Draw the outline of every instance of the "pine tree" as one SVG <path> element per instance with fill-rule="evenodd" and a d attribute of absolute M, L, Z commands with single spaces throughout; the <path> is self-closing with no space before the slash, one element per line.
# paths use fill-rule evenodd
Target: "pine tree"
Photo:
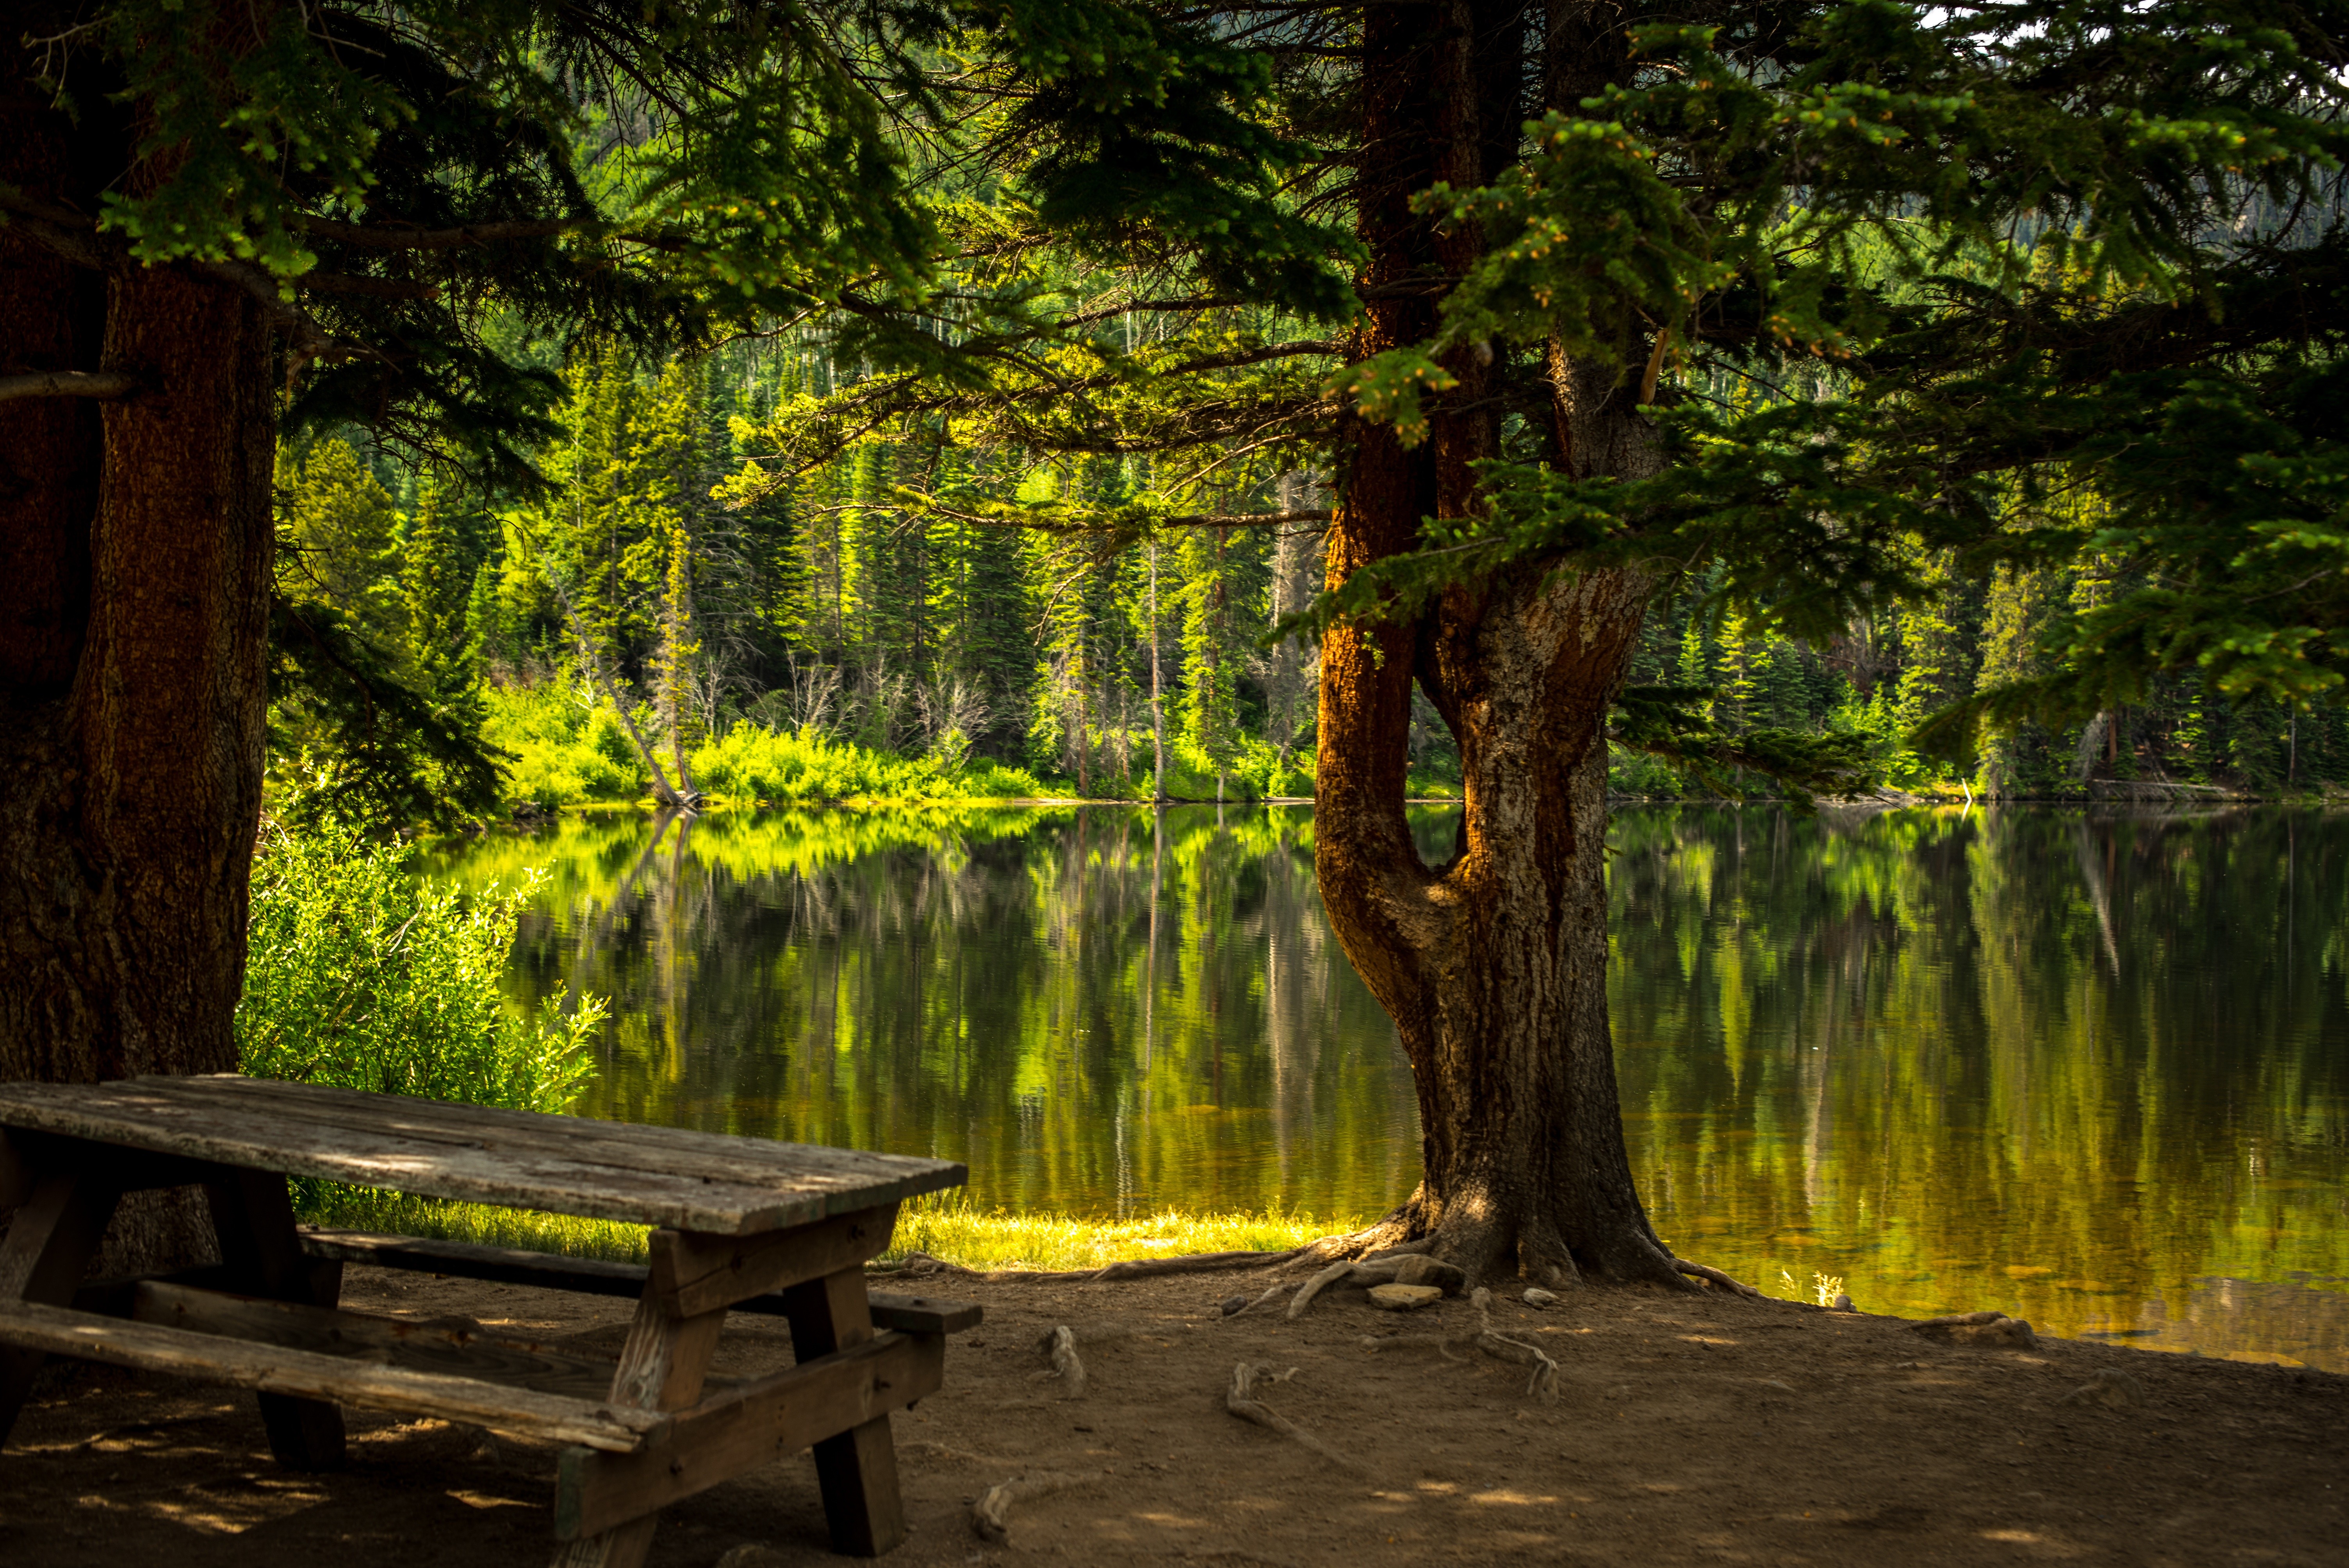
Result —
<path fill-rule="evenodd" d="M 427 689 L 449 699 L 470 691 L 476 679 L 467 614 L 475 572 L 462 552 L 453 511 L 461 504 L 462 495 L 438 475 L 428 477 L 419 490 L 416 514 L 409 521 L 400 553 L 407 650 Z"/>

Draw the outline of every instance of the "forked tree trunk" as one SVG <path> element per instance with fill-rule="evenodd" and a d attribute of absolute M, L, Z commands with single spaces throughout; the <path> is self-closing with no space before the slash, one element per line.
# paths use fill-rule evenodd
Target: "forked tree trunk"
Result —
<path fill-rule="evenodd" d="M 136 376 L 142 391 L 105 404 L 50 397 L 0 402 L 0 1078 L 89 1082 L 142 1073 L 233 1070 L 233 1019 L 243 980 L 249 876 L 264 764 L 266 624 L 272 552 L 273 348 L 261 309 L 238 291 L 171 269 L 78 267 L 12 228 L 0 228 L 0 359 L 7 369 L 102 370 Z M 123 139 L 93 92 L 79 127 L 44 108 L 30 83 L 0 78 L 0 180 L 37 199 L 97 211 L 98 183 L 119 170 Z M 133 1256 L 171 1257 L 167 1211 L 150 1203 L 126 1213 Z"/>
<path fill-rule="evenodd" d="M 1420 622 L 1334 630 L 1322 645 L 1316 865 L 1333 925 L 1358 971 L 1393 1018 L 1413 1069 L 1424 1140 L 1422 1186 L 1371 1239 L 1419 1243 L 1481 1277 L 1508 1272 L 1547 1284 L 1584 1277 L 1684 1284 L 1643 1213 L 1623 1142 L 1606 999 L 1607 915 L 1604 884 L 1606 713 L 1633 654 L 1648 593 L 1644 577 L 1621 571 L 1560 577 L 1531 565 L 1472 590 L 1453 590 Z M 1523 10 L 1502 0 L 1367 11 L 1362 236 L 1371 253 L 1371 324 L 1357 345 L 1358 357 L 1429 335 L 1436 323 L 1430 302 L 1392 286 L 1432 271 L 1458 275 L 1482 239 L 1457 227 L 1439 234 L 1408 211 L 1408 194 L 1442 178 L 1462 186 L 1490 179 L 1515 152 Z M 1461 384 L 1433 414 L 1427 441 L 1407 450 L 1389 427 L 1352 422 L 1344 432 L 1344 490 L 1329 540 L 1329 583 L 1414 544 L 1423 517 L 1467 515 L 1479 505 L 1473 462 L 1497 450 L 1491 356 L 1464 351 L 1446 364 Z M 1460 744 L 1466 801 L 1456 854 L 1441 868 L 1420 860 L 1403 812 L 1413 682 L 1422 685 Z M 1652 460 L 1643 426 L 1611 376 L 1557 360 L 1550 369 L 1559 459 L 1587 471 L 1630 471 Z"/>

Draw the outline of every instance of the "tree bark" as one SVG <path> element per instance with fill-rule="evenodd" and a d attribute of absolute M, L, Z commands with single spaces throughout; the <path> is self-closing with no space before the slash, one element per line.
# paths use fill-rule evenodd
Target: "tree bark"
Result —
<path fill-rule="evenodd" d="M 48 397 L 0 403 L 0 1078 L 90 1082 L 150 1072 L 216 1072 L 234 1069 L 233 1016 L 243 973 L 248 884 L 264 769 L 266 630 L 272 550 L 273 349 L 262 306 L 240 291 L 177 268 L 79 269 L 0 227 L 0 368 L 129 374 L 150 390 L 113 403 Z M 98 184 L 121 169 L 122 127 L 93 92 L 79 127 L 48 108 L 14 60 L 0 85 L 0 181 L 95 211 Z M 129 1204 L 117 1233 L 149 1261 L 185 1255 L 186 1228 L 165 1203 Z"/>
<path fill-rule="evenodd" d="M 1417 1243 L 1480 1277 L 1506 1271 L 1550 1285 L 1580 1277 L 1685 1284 L 1643 1213 L 1623 1140 L 1606 1001 L 1605 715 L 1633 654 L 1649 590 L 1637 573 L 1554 573 L 1535 564 L 1446 595 L 1420 621 L 1334 629 L 1322 648 L 1315 854 L 1324 900 L 1347 954 L 1395 1023 L 1414 1072 L 1424 1143 L 1420 1189 L 1365 1241 Z M 1523 10 L 1497 0 L 1449 0 L 1440 5 L 1366 11 L 1361 234 L 1371 256 L 1365 285 L 1461 273 L 1483 240 L 1459 226 L 1440 233 L 1408 210 L 1408 195 L 1441 178 L 1460 185 L 1486 181 L 1516 154 Z M 1463 350 L 1445 363 L 1460 385 L 1431 410 L 1427 440 L 1407 450 L 1389 427 L 1350 420 L 1342 432 L 1343 494 L 1330 533 L 1328 582 L 1416 544 L 1421 518 L 1468 516 L 1481 505 L 1474 463 L 1498 449 L 1492 352 Z M 1462 752 L 1465 804 L 1455 856 L 1435 868 L 1418 856 L 1402 808 L 1413 679 L 1451 727 Z M 1612 374 L 1556 358 L 1549 368 L 1560 438 L 1586 471 L 1629 472 L 1653 461 L 1652 444 Z M 1380 292 L 1355 345 L 1356 358 L 1431 335 L 1436 322 L 1431 296 Z"/>

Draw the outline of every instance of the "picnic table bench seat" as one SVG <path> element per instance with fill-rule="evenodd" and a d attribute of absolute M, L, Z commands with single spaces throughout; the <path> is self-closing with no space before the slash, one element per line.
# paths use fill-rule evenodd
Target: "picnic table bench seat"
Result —
<path fill-rule="evenodd" d="M 299 1469 L 333 1468 L 342 1458 L 341 1406 L 434 1417 L 566 1446 L 559 1463 L 555 1527 L 565 1568 L 618 1568 L 643 1562 L 658 1510 L 776 1457 L 812 1447 L 835 1550 L 877 1555 L 905 1535 L 886 1417 L 942 1386 L 945 1336 L 979 1322 L 976 1305 L 867 1291 L 862 1269 L 887 1245 L 900 1200 L 959 1183 L 964 1168 L 951 1163 L 220 1077 L 134 1079 L 98 1086 L 0 1084 L 0 1208 L 17 1212 L 0 1250 L 0 1438 L 5 1438 L 42 1356 L 57 1354 L 254 1388 L 278 1459 Z M 649 1265 L 549 1256 L 511 1249 L 295 1226 L 286 1191 L 287 1174 L 652 1225 Z M 636 1319 L 617 1359 L 581 1355 L 451 1318 L 421 1322 L 352 1312 L 337 1306 L 343 1265 L 355 1262 L 636 1299 Z M 171 1274 L 88 1284 L 82 1276 L 122 1192 L 182 1184 L 202 1187 L 220 1239 L 221 1264 Z M 712 1378 L 707 1370 L 728 1311 L 774 1314 L 791 1322 L 796 1365 L 755 1379 Z"/>

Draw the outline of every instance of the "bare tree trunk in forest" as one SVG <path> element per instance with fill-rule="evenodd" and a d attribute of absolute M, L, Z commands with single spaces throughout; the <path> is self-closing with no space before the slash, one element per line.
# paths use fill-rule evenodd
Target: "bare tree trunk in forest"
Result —
<path fill-rule="evenodd" d="M 1395 1022 L 1414 1072 L 1423 1135 L 1423 1181 L 1409 1202 L 1361 1242 L 1418 1245 L 1483 1276 L 1507 1272 L 1549 1285 L 1581 1277 L 1685 1284 L 1643 1213 L 1622 1140 L 1606 998 L 1606 713 L 1631 658 L 1649 593 L 1643 577 L 1616 571 L 1550 580 L 1539 565 L 1447 594 L 1418 623 L 1333 629 L 1322 648 L 1315 860 L 1325 903 L 1349 957 Z M 1433 270 L 1455 277 L 1472 262 L 1482 237 L 1456 227 L 1440 235 L 1408 210 L 1409 194 L 1442 179 L 1462 187 L 1488 181 L 1511 159 L 1525 110 L 1516 84 L 1525 12 L 1499 0 L 1454 0 L 1439 6 L 1374 6 L 1366 11 L 1361 223 L 1373 287 Z M 1461 385 L 1432 412 L 1428 439 L 1406 450 L 1391 427 L 1350 420 L 1341 437 L 1342 493 L 1328 542 L 1328 580 L 1333 587 L 1366 563 L 1413 548 L 1423 516 L 1465 516 L 1480 505 L 1472 463 L 1497 449 L 1492 355 L 1463 349 L 1446 363 Z M 1549 371 L 1560 441 L 1581 472 L 1637 472 L 1656 462 L 1629 387 L 1560 358 Z M 1451 728 L 1461 751 L 1466 800 L 1457 851 L 1443 867 L 1418 856 L 1402 808 L 1414 678 Z M 1390 289 L 1374 294 L 1357 358 L 1431 335 L 1436 320 L 1430 299 Z M 1564 5 L 1551 12 L 1551 46 L 1570 46 L 1578 18 Z"/>
<path fill-rule="evenodd" d="M 250 867 L 260 805 L 266 696 L 265 630 L 271 585 L 274 349 L 261 307 L 239 291 L 175 267 L 80 266 L 16 223 L 0 230 L 0 368 L 126 374 L 139 393 L 102 404 L 66 396 L 0 402 L 0 1079 L 94 1082 L 143 1073 L 234 1070 L 233 1016 L 243 981 Z M 129 163 L 125 110 L 93 94 L 78 124 L 44 107 L 16 51 L 0 72 L 0 181 L 37 201 L 96 211 L 99 188 Z M 171 1202 L 126 1204 L 111 1237 L 109 1262 L 166 1263 L 189 1256 L 197 1233 Z"/>
<path fill-rule="evenodd" d="M 1166 799 L 1164 733 L 1157 589 L 1158 573 L 1157 542 L 1153 536 L 1148 548 L 1148 613 L 1150 645 L 1151 698 L 1154 751 L 1154 800 L 1163 803 Z"/>
<path fill-rule="evenodd" d="M 582 659 L 607 701 L 611 702 L 636 750 L 652 778 L 655 796 L 665 810 L 690 809 L 691 801 L 671 787 L 654 750 L 648 746 L 607 672 L 587 627 L 578 614 L 567 587 L 554 571 L 542 573 L 556 594 L 573 628 Z"/>

